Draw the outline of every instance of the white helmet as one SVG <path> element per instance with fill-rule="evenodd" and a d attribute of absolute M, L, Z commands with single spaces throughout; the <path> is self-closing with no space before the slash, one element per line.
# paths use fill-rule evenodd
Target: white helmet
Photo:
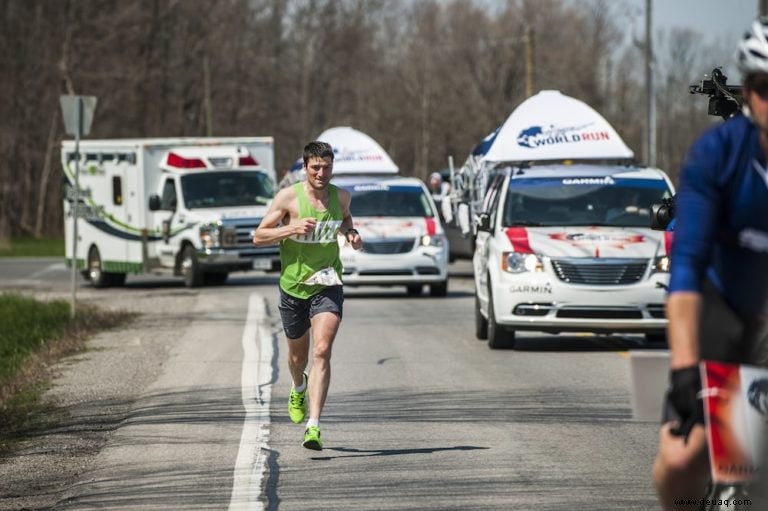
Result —
<path fill-rule="evenodd" d="M 751 30 L 745 34 L 739 44 L 738 51 L 738 67 L 740 72 L 744 75 L 760 72 L 768 73 L 768 17 L 761 17 L 753 22 Z"/>

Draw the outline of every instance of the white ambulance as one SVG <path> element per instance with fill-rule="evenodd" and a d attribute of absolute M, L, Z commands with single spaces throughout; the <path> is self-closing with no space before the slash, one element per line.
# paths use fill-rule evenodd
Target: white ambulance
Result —
<path fill-rule="evenodd" d="M 182 276 L 187 287 L 224 283 L 230 272 L 253 269 L 270 270 L 279 267 L 278 247 L 254 247 L 251 241 L 255 230 L 273 197 L 275 188 L 274 146 L 272 137 L 206 138 L 174 138 L 87 140 L 80 142 L 78 245 L 74 258 L 83 275 L 97 288 L 123 285 L 127 274 L 156 273 Z M 73 209 L 75 174 L 75 143 L 66 140 L 62 145 L 62 161 L 67 187 L 64 203 L 67 263 L 72 264 Z"/>
<path fill-rule="evenodd" d="M 431 296 L 446 296 L 448 287 L 448 245 L 436 206 L 423 181 L 416 178 L 399 176 L 399 169 L 384 149 L 369 135 L 350 127 L 335 127 L 322 132 L 316 139 L 330 144 L 334 151 L 333 184 L 348 190 L 352 196 L 351 211 L 355 225 L 363 240 L 363 250 L 355 251 L 347 243 L 341 246 L 344 286 L 404 286 L 409 296 L 420 295 L 427 285 Z"/>
<path fill-rule="evenodd" d="M 488 340 L 491 348 L 513 348 L 516 331 L 529 330 L 552 332 L 635 332 L 662 339 L 666 323 L 664 309 L 665 292 L 669 276 L 671 234 L 650 230 L 650 207 L 673 194 L 673 186 L 662 170 L 639 167 L 632 163 L 633 154 L 603 117 L 582 102 L 555 91 L 544 91 L 523 102 L 504 123 L 487 151 L 475 162 L 485 174 L 487 189 L 482 205 L 478 206 L 476 247 L 473 262 L 476 288 L 475 305 L 476 337 Z"/>

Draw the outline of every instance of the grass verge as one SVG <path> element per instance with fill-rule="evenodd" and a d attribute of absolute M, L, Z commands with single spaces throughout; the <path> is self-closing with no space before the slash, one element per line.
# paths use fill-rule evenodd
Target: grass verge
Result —
<path fill-rule="evenodd" d="M 0 452 L 8 450 L 15 442 L 43 426 L 39 421 L 48 407 L 40 398 L 49 385 L 53 364 L 63 357 L 86 350 L 86 339 L 96 332 L 123 324 L 135 316 L 129 313 L 103 310 L 81 304 L 74 319 L 69 318 L 69 304 L 65 301 L 40 302 L 28 297 L 13 293 L 2 293 L 0 297 L 0 340 Z"/>
<path fill-rule="evenodd" d="M 10 240 L 10 244 L 7 246 L 0 245 L 0 257 L 64 257 L 65 253 L 64 238 L 49 238 L 41 239 L 26 237 L 24 238 L 15 238 Z"/>

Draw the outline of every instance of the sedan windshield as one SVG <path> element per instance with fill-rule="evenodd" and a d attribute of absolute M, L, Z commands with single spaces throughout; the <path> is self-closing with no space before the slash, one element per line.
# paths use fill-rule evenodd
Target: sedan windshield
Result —
<path fill-rule="evenodd" d="M 503 226 L 525 225 L 544 226 L 580 226 L 587 225 L 629 227 L 650 227 L 651 205 L 660 203 L 662 199 L 672 195 L 665 181 L 650 179 L 633 179 L 609 177 L 576 178 L 556 178 L 514 179 L 510 181 L 505 202 Z"/>
<path fill-rule="evenodd" d="M 204 171 L 199 173 L 183 175 L 181 179 L 181 184 L 184 201 L 188 209 L 205 208 L 255 206 L 268 204 L 274 194 L 274 190 L 271 179 L 263 172 L 245 171 L 216 171 L 210 172 Z"/>
<path fill-rule="evenodd" d="M 372 185 L 357 185 L 345 187 L 351 194 L 351 212 L 354 217 L 386 216 L 391 217 L 434 217 L 433 212 L 427 196 L 421 188 L 416 186 L 392 186 L 376 184 Z"/>

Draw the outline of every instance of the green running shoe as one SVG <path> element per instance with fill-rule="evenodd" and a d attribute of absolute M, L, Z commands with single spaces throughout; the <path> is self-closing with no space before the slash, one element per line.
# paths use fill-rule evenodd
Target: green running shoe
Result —
<path fill-rule="evenodd" d="M 302 446 L 308 449 L 315 450 L 322 450 L 323 446 L 322 442 L 320 438 L 320 431 L 319 427 L 315 426 L 311 426 L 306 429 Z"/>
<path fill-rule="evenodd" d="M 305 417 L 307 407 L 306 402 L 307 381 L 308 377 L 306 373 L 303 374 L 305 388 L 304 392 L 298 392 L 293 388 L 291 389 L 288 402 L 288 410 L 289 416 L 292 422 L 297 424 L 302 423 Z"/>

